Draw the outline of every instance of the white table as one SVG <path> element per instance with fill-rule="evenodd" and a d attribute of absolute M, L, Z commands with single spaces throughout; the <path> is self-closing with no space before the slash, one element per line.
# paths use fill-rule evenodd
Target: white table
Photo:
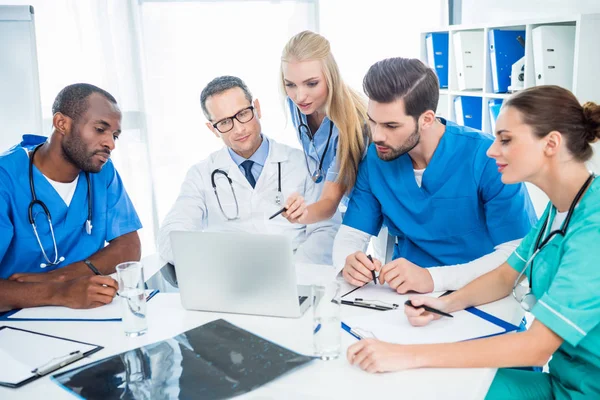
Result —
<path fill-rule="evenodd" d="M 272 399 L 367 399 L 375 397 L 394 396 L 409 399 L 483 399 L 495 374 L 496 369 L 425 369 L 373 375 L 366 373 L 348 363 L 344 352 L 339 359 L 327 362 L 316 360 L 256 390 L 239 397 L 245 399 L 261 400 Z M 66 368 L 62 371 L 132 349 L 166 339 L 213 320 L 221 318 L 290 349 L 305 354 L 312 354 L 312 314 L 310 310 L 298 319 L 293 319 L 188 311 L 182 309 L 178 293 L 162 293 L 148 303 L 148 333 L 138 338 L 125 338 L 120 322 L 0 322 L 0 325 L 7 325 L 105 346 L 103 350 Z M 51 381 L 47 376 L 17 389 L 0 388 L 0 399 L 75 399 L 72 395 Z M 510 297 L 479 308 L 517 326 L 523 315 L 517 303 Z M 303 284 L 325 282 L 334 278 L 333 268 L 325 266 L 302 265 L 297 267 L 298 283 Z M 342 318 L 352 315 L 360 315 L 376 312 L 355 307 L 343 307 Z M 156 270 L 165 263 L 157 257 L 152 256 L 144 259 L 145 268 Z M 342 336 L 343 351 L 357 340 L 343 331 Z"/>

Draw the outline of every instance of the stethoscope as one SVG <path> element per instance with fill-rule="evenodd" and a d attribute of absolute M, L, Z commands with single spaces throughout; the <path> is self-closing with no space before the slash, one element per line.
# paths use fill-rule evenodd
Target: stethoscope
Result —
<path fill-rule="evenodd" d="M 40 248 L 46 263 L 41 263 L 40 268 L 57 265 L 66 258 L 58 256 L 57 245 L 51 219 L 51 215 L 45 203 L 37 199 L 34 185 L 33 172 L 33 159 L 38 149 L 44 145 L 44 142 L 34 148 L 29 158 L 29 182 L 32 199 L 28 207 L 28 218 L 31 225 Z M 39 236 L 33 214 L 33 209 L 35 205 L 39 205 L 42 209 L 47 218 L 49 225 L 53 243 L 54 253 L 54 260 L 51 261 L 44 249 Z M 85 173 L 87 184 L 88 206 L 88 213 L 85 225 L 86 231 L 89 236 L 92 232 L 92 193 L 91 184 L 88 171 Z"/>
<path fill-rule="evenodd" d="M 233 187 L 232 181 L 226 172 L 220 169 L 214 169 L 211 174 L 211 182 L 220 210 L 225 218 L 229 221 L 239 219 L 239 206 L 236 194 Z M 217 186 L 215 180 L 215 174 L 222 174 L 226 178 L 229 183 L 230 187 L 235 203 L 236 212 L 234 217 L 229 217 L 222 206 L 218 193 Z M 281 162 L 278 162 L 278 190 L 275 196 L 275 203 L 280 206 L 281 206 L 283 202 L 283 198 L 281 188 Z"/>
<path fill-rule="evenodd" d="M 320 158 L 316 148 L 314 144 L 314 137 L 308 125 L 303 122 L 302 118 L 301 113 L 297 106 L 297 111 L 299 122 L 298 128 L 297 128 L 300 140 L 302 140 L 303 131 L 308 137 L 315 150 L 318 162 L 318 167 L 312 174 L 309 166 L 307 151 L 304 151 L 305 160 L 307 169 L 310 175 L 313 182 L 318 183 L 322 182 L 324 175 L 323 167 L 323 163 L 327 153 L 330 140 L 332 136 L 333 130 L 333 123 L 330 119 L 330 126 L 329 133 L 325 148 L 321 157 Z"/>
<path fill-rule="evenodd" d="M 549 243 L 551 239 L 559 235 L 564 237 L 576 206 L 586 190 L 593 180 L 595 176 L 592 172 L 575 197 L 569 208 L 567 215 L 560 229 L 547 233 L 550 228 L 549 221 L 551 217 L 552 211 L 556 211 L 555 206 L 550 210 L 544 223 L 541 228 L 536 240 L 534 248 L 534 252 L 529 259 L 516 279 L 512 289 L 512 294 L 515 299 L 520 302 L 521 306 L 524 310 L 529 312 L 538 301 L 532 290 L 533 274 L 533 260 L 538 253 Z M 516 290 L 520 280 L 528 267 L 530 267 L 529 286 L 527 291 L 519 301 Z M 543 241 L 542 236 L 546 236 Z"/>

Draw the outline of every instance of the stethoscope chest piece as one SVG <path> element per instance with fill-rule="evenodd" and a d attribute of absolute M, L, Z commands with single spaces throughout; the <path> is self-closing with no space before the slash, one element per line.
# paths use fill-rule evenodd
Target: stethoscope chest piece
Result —
<path fill-rule="evenodd" d="M 533 308 L 537 302 L 537 300 L 535 296 L 532 292 L 529 291 L 522 297 L 521 302 L 521 306 L 525 311 L 530 312 Z"/>
<path fill-rule="evenodd" d="M 321 183 L 323 180 L 323 174 L 321 170 L 322 169 L 318 169 L 316 170 L 315 170 L 311 177 L 314 183 Z"/>

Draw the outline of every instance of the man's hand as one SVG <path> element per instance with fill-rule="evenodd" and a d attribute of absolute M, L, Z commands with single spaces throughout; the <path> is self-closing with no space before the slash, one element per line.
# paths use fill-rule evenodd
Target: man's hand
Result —
<path fill-rule="evenodd" d="M 82 263 L 74 263 L 50 272 L 30 273 L 17 273 L 12 275 L 7 279 L 14 281 L 25 283 L 61 282 L 65 282 L 82 277 L 88 277 L 92 275 L 91 271 Z"/>
<path fill-rule="evenodd" d="M 416 265 L 403 258 L 399 258 L 383 266 L 379 275 L 379 280 L 381 284 L 387 282 L 389 286 L 400 294 L 404 294 L 410 291 L 415 291 L 421 293 L 429 293 L 433 291 L 434 285 L 431 275 L 426 269 Z"/>
<path fill-rule="evenodd" d="M 118 283 L 110 277 L 106 276 L 95 276 L 83 277 L 65 282 L 60 285 L 57 304 L 76 309 L 86 309 L 98 307 L 107 304 L 111 303 L 117 292 L 118 288 Z"/>
<path fill-rule="evenodd" d="M 304 199 L 301 195 L 297 193 L 293 193 L 287 199 L 284 207 L 288 210 L 281 214 L 281 215 L 287 219 L 291 223 L 296 223 L 303 224 L 308 214 L 307 206 Z"/>
<path fill-rule="evenodd" d="M 408 346 L 388 343 L 373 339 L 362 339 L 348 348 L 347 353 L 347 358 L 351 365 L 357 365 L 362 369 L 370 373 L 396 371 L 416 368 L 416 358 L 409 351 Z"/>
<path fill-rule="evenodd" d="M 371 271 L 380 271 L 381 267 L 381 262 L 375 258 L 372 262 L 365 253 L 359 251 L 352 254 L 347 257 L 342 273 L 345 280 L 349 283 L 355 286 L 361 286 L 373 280 L 373 275 Z"/>

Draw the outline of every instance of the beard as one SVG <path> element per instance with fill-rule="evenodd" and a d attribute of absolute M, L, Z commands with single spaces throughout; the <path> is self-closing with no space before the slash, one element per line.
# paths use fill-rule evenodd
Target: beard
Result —
<path fill-rule="evenodd" d="M 61 146 L 65 159 L 82 171 L 90 173 L 99 173 L 104 164 L 100 162 L 96 163 L 94 161 L 94 156 L 99 153 L 111 154 L 109 152 L 104 150 L 89 152 L 87 146 L 81 138 L 79 131 L 74 128 L 73 129 L 72 133 L 63 140 Z"/>
<path fill-rule="evenodd" d="M 398 148 L 394 148 L 386 146 L 385 143 L 375 143 L 378 145 L 387 147 L 391 150 L 386 153 L 381 154 L 377 152 L 379 158 L 384 161 L 392 161 L 414 149 L 418 145 L 420 141 L 420 135 L 418 121 L 414 132 L 410 134 L 406 141 Z"/>

